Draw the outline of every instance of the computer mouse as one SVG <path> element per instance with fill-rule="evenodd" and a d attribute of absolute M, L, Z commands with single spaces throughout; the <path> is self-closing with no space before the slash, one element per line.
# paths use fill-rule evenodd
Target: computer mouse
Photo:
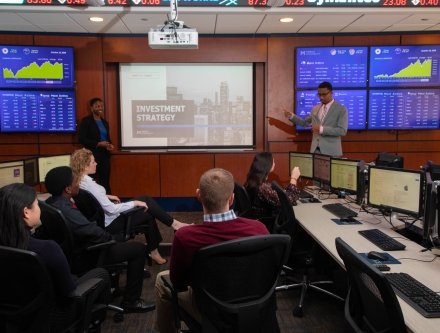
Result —
<path fill-rule="evenodd" d="M 318 198 L 314 197 L 310 198 L 309 197 L 309 202 L 314 203 L 319 203 L 320 202 Z"/>
<path fill-rule="evenodd" d="M 388 259 L 388 255 L 385 253 L 383 253 L 375 251 L 370 251 L 367 255 L 368 258 L 370 259 L 382 261 L 386 261 Z"/>

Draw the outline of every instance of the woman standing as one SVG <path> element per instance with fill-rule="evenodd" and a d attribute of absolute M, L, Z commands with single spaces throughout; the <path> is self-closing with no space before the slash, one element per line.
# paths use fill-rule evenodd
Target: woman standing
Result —
<path fill-rule="evenodd" d="M 187 225 L 174 219 L 168 214 L 149 196 L 143 196 L 131 201 L 123 202 L 116 196 L 107 194 L 105 188 L 95 182 L 89 175 L 96 173 L 97 164 L 91 151 L 87 149 L 83 148 L 75 151 L 71 157 L 71 167 L 75 173 L 79 176 L 80 182 L 80 188 L 89 191 L 99 202 L 105 213 L 105 229 L 112 234 L 120 234 L 124 232 L 125 225 L 121 216 L 120 218 L 120 213 L 132 208 L 136 206 L 145 208 L 145 210 L 134 214 L 132 220 L 133 226 L 144 225 L 150 225 L 149 232 L 145 236 L 150 254 L 152 260 L 161 265 L 167 262 L 160 254 L 157 247 L 162 240 L 159 230 L 155 221 L 152 217 L 157 219 L 176 230 Z"/>

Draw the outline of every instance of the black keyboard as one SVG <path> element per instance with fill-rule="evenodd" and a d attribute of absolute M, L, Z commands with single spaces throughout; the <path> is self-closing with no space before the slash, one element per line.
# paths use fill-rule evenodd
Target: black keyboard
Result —
<path fill-rule="evenodd" d="M 440 295 L 436 293 L 406 273 L 386 273 L 385 275 L 398 296 L 399 296 L 423 316 L 429 318 L 440 318 Z"/>
<path fill-rule="evenodd" d="M 360 234 L 376 245 L 380 248 L 385 251 L 394 251 L 405 250 L 406 246 L 378 229 L 370 229 L 358 231 Z"/>
<path fill-rule="evenodd" d="M 311 193 L 306 191 L 302 189 L 301 190 L 299 197 L 299 198 L 303 199 L 308 198 L 312 198 L 314 197 Z"/>
<path fill-rule="evenodd" d="M 359 214 L 356 212 L 350 209 L 339 203 L 334 203 L 332 204 L 326 204 L 322 205 L 323 208 L 330 212 L 334 215 L 342 219 L 345 219 L 355 217 Z"/>

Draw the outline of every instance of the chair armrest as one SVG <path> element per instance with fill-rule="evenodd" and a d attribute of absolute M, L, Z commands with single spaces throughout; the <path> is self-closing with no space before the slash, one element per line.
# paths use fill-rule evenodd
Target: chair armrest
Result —
<path fill-rule="evenodd" d="M 96 289 L 99 284 L 102 283 L 103 280 L 99 278 L 92 278 L 87 280 L 80 283 L 68 296 L 70 298 L 80 298 L 84 297 Z"/>
<path fill-rule="evenodd" d="M 111 240 L 109 241 L 92 245 L 88 246 L 86 249 L 86 251 L 102 251 L 107 249 L 111 246 L 112 246 L 117 243 L 115 240 Z"/>
<path fill-rule="evenodd" d="M 136 206 L 132 208 L 120 213 L 121 216 L 123 216 L 125 223 L 125 240 L 128 240 L 130 237 L 131 223 L 131 219 L 132 215 L 142 210 L 144 210 L 144 207 Z"/>
<path fill-rule="evenodd" d="M 165 287 L 169 289 L 171 293 L 171 301 L 173 309 L 176 329 L 180 332 L 181 325 L 180 322 L 181 320 L 179 314 L 179 308 L 177 292 L 174 288 L 170 279 L 169 275 L 162 275 L 161 278 L 163 282 Z"/>

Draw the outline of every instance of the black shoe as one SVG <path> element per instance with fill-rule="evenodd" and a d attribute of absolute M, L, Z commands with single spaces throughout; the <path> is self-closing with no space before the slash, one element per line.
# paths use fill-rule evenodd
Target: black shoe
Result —
<path fill-rule="evenodd" d="M 144 279 L 147 278 L 151 278 L 151 274 L 148 270 L 144 269 L 143 273 L 143 277 Z"/>
<path fill-rule="evenodd" d="M 155 310 L 155 303 L 151 302 L 146 302 L 141 299 L 139 299 L 133 302 L 129 302 L 123 301 L 120 306 L 124 309 L 124 313 L 138 313 L 147 312 Z"/>

